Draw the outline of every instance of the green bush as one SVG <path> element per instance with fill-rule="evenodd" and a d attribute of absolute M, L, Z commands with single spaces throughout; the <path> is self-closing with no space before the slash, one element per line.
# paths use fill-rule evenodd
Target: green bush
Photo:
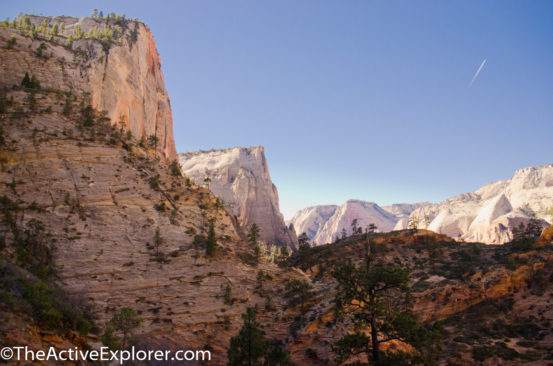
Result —
<path fill-rule="evenodd" d="M 107 347 L 111 350 L 113 351 L 120 350 L 121 348 L 121 344 L 119 338 L 114 333 L 114 329 L 111 327 L 107 327 L 104 332 L 101 338 L 101 341 L 103 345 Z"/>
<path fill-rule="evenodd" d="M 180 169 L 180 166 L 177 160 L 174 160 L 170 165 L 170 167 L 171 175 L 177 177 L 182 176 L 182 173 Z"/>

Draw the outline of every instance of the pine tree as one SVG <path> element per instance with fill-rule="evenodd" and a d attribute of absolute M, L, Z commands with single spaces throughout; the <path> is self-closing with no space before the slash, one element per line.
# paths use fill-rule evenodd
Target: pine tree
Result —
<path fill-rule="evenodd" d="M 288 299 L 288 305 L 292 306 L 300 304 L 301 308 L 301 312 L 303 312 L 305 304 L 310 297 L 312 288 L 310 284 L 305 280 L 292 279 L 287 282 L 285 286 L 285 292 L 283 296 Z"/>
<path fill-rule="evenodd" d="M 128 342 L 132 334 L 132 330 L 140 325 L 142 321 L 138 316 L 135 310 L 129 307 L 123 307 L 118 313 L 114 314 L 110 321 L 110 325 L 116 330 L 123 332 L 123 348 L 128 347 Z"/>
<path fill-rule="evenodd" d="M 163 238 L 161 236 L 159 227 L 157 227 L 155 231 L 154 239 L 153 240 L 154 246 L 156 253 L 156 259 L 159 260 L 163 259 L 161 254 L 159 248 L 163 242 Z"/>
<path fill-rule="evenodd" d="M 512 231 L 513 235 L 513 239 L 511 242 L 511 248 L 518 251 L 525 250 L 529 250 L 537 239 L 539 238 L 543 229 L 540 221 L 534 213 L 528 222 L 526 226 L 521 222 L 518 227 L 514 227 Z"/>
<path fill-rule="evenodd" d="M 374 223 L 373 223 L 369 224 L 369 225 L 367 229 L 367 232 L 370 234 L 374 233 L 376 231 L 377 227 Z"/>
<path fill-rule="evenodd" d="M 289 256 L 288 248 L 286 247 L 281 247 L 280 249 L 279 256 L 279 260 L 286 260 Z"/>
<path fill-rule="evenodd" d="M 180 166 L 177 160 L 173 160 L 171 164 L 170 165 L 171 175 L 177 177 L 182 176 L 182 172 L 181 171 Z"/>
<path fill-rule="evenodd" d="M 253 246 L 257 246 L 258 241 L 260 237 L 260 230 L 257 224 L 255 223 L 254 222 L 251 226 L 249 231 L 247 235 L 248 242 Z"/>
<path fill-rule="evenodd" d="M 57 36 L 59 32 L 59 28 L 57 23 L 54 23 L 54 24 L 50 32 L 51 35 L 56 36 Z"/>
<path fill-rule="evenodd" d="M 257 324 L 255 311 L 252 307 L 248 307 L 245 314 L 242 315 L 244 323 L 237 336 L 230 339 L 230 346 L 227 353 L 229 366 L 240 366 L 244 365 L 251 366 L 263 366 L 263 360 L 267 353 L 267 343 L 263 338 L 263 332 L 260 328 L 259 322 Z"/>
<path fill-rule="evenodd" d="M 212 257 L 216 254 L 217 248 L 218 247 L 214 226 L 215 221 L 216 220 L 212 219 L 209 222 L 209 227 L 207 239 L 206 244 L 206 255 Z"/>
<path fill-rule="evenodd" d="M 408 293 L 409 269 L 400 267 L 379 265 L 372 267 L 370 250 L 364 263 L 357 267 L 349 261 L 334 268 L 332 274 L 338 283 L 334 301 L 335 305 L 335 310 L 338 314 L 347 312 L 353 316 L 355 331 L 346 335 L 335 343 L 332 351 L 337 355 L 336 362 L 340 364 L 347 363 L 354 355 L 365 354 L 370 362 L 358 365 L 374 365 L 406 363 L 408 358 L 418 363 L 428 364 L 435 355 L 435 350 L 439 348 L 439 327 L 432 328 L 426 327 L 420 324 L 417 316 L 405 309 L 408 303 L 406 298 Z M 380 344 L 395 340 L 411 344 L 416 351 L 411 354 L 400 352 L 383 352 Z M 367 328 L 371 334 L 360 331 Z"/>
<path fill-rule="evenodd" d="M 249 244 L 253 247 L 254 251 L 255 261 L 258 262 L 260 258 L 261 254 L 261 249 L 258 244 L 258 241 L 260 237 L 260 230 L 257 224 L 253 223 L 247 235 L 247 237 Z"/>
<path fill-rule="evenodd" d="M 25 72 L 25 74 L 22 80 L 21 84 L 22 86 L 27 88 L 30 83 L 30 78 L 28 72 Z"/>
<path fill-rule="evenodd" d="M 270 346 L 264 365 L 265 366 L 294 366 L 294 363 L 291 362 L 288 354 L 281 345 Z"/>
<path fill-rule="evenodd" d="M 119 338 L 114 334 L 114 330 L 113 327 L 109 326 L 104 330 L 103 336 L 102 334 L 101 340 L 102 344 L 107 347 L 111 350 L 113 351 L 120 350 L 121 346 Z"/>
<path fill-rule="evenodd" d="M 419 222 L 418 216 L 416 213 L 412 213 L 408 220 L 408 229 L 415 232 L 418 230 L 418 220 Z"/>
<path fill-rule="evenodd" d="M 358 219 L 356 218 L 354 219 L 353 219 L 351 224 L 352 230 L 352 235 L 353 235 L 357 234 L 358 228 Z"/>
<path fill-rule="evenodd" d="M 309 247 L 310 247 L 309 240 L 310 242 L 309 238 L 305 232 L 303 232 L 298 238 L 299 247 L 301 248 L 301 247 L 306 245 Z"/>

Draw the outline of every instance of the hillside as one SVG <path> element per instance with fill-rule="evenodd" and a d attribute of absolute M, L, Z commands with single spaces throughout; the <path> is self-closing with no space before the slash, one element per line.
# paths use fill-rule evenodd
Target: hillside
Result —
<path fill-rule="evenodd" d="M 226 365 L 230 340 L 241 330 L 245 309 L 251 306 L 270 345 L 282 345 L 296 365 L 337 365 L 335 347 L 339 339 L 355 330 L 348 308 L 335 312 L 337 285 L 333 270 L 343 263 L 363 264 L 369 239 L 372 263 L 382 268 L 403 267 L 408 285 L 397 293 L 405 298 L 400 313 L 414 312 L 435 337 L 417 350 L 400 340 L 383 342 L 383 349 L 427 356 L 429 361 L 450 365 L 549 364 L 553 361 L 553 227 L 548 227 L 538 240 L 524 236 L 506 245 L 488 246 L 481 243 L 459 243 L 450 237 L 422 229 L 348 235 L 331 244 L 314 247 L 302 246 L 291 254 L 257 251 L 243 239 L 243 225 L 215 194 L 215 186 L 201 187 L 181 171 L 175 155 L 170 107 L 153 38 L 145 24 L 121 18 L 20 17 L 14 27 L 0 27 L 0 62 L 5 72 L 0 75 L 0 321 L 0 341 L 3 347 L 27 346 L 34 350 L 78 348 L 95 350 L 105 344 L 113 316 L 130 307 L 141 320 L 128 342 L 140 349 L 210 349 L 214 365 Z M 410 207 L 397 206 L 385 209 L 369 205 L 359 205 L 381 213 L 383 217 L 405 215 Z M 265 170 L 267 163 L 259 150 L 250 152 Z M 59 24 L 59 34 L 53 34 L 54 24 Z M 126 337 L 122 331 L 115 330 L 116 337 Z M 235 155 L 248 154 L 239 148 Z"/>
<path fill-rule="evenodd" d="M 512 246 L 489 246 L 473 243 L 458 243 L 448 237 L 423 230 L 415 232 L 407 230 L 383 234 L 373 234 L 371 250 L 376 259 L 375 264 L 399 265 L 410 269 L 410 285 L 413 310 L 428 324 L 442 328 L 441 334 L 442 344 L 434 355 L 439 364 L 460 365 L 512 365 L 527 364 L 540 365 L 549 364 L 553 358 L 553 333 L 551 329 L 553 314 L 551 306 L 553 291 L 553 227 L 550 227 L 535 245 L 522 250 Z M 332 344 L 343 335 L 349 321 L 346 315 L 336 318 L 332 309 L 332 303 L 335 293 L 332 289 L 335 284 L 330 271 L 346 259 L 358 264 L 364 260 L 366 241 L 363 236 L 349 237 L 336 243 L 311 248 L 305 253 L 298 252 L 290 259 L 290 263 L 301 268 L 314 279 L 315 289 L 325 289 L 316 293 L 303 317 L 303 322 L 291 347 L 292 353 L 304 364 L 323 365 L 333 361 Z"/>
<path fill-rule="evenodd" d="M 218 364 L 224 361 L 230 337 L 238 331 L 245 306 L 266 301 L 254 292 L 259 268 L 271 273 L 283 271 L 269 263 L 256 266 L 247 263 L 253 252 L 240 238 L 234 221 L 209 190 L 191 184 L 172 161 L 174 150 L 169 102 L 164 87 L 152 36 L 142 23 L 125 20 L 125 33 L 107 48 L 97 39 L 80 39 L 67 46 L 57 37 L 50 41 L 36 33 L 32 39 L 28 30 L 0 27 L 0 43 L 4 48 L 0 54 L 0 61 L 5 69 L 0 78 L 1 96 L 0 182 L 2 186 L 2 201 L 1 318 L 1 342 L 5 345 L 29 345 L 35 348 L 100 345 L 100 338 L 113 314 L 125 307 L 132 307 L 143 320 L 136 334 L 151 346 L 204 348 L 208 344 Z M 32 17 L 33 24 L 66 22 L 66 34 L 79 25 L 84 32 L 89 24 L 112 24 L 112 20 Z M 205 243 L 210 221 L 214 222 L 219 249 L 215 257 L 207 257 Z M 124 124 L 118 124 L 123 104 L 129 107 Z M 282 281 L 297 274 L 272 275 Z M 224 299 L 227 286 L 232 290 L 232 300 Z M 40 289 L 40 299 L 34 298 L 29 290 Z M 133 101 L 135 97 L 147 102 L 138 108 Z M 149 97 L 158 110 L 148 110 Z M 129 36 L 134 28 L 137 32 L 136 41 Z"/>
<path fill-rule="evenodd" d="M 411 204 L 395 204 L 382 207 L 375 203 L 357 200 L 349 200 L 341 206 L 331 205 L 314 206 L 306 208 L 296 213 L 290 222 L 294 227 L 298 236 L 305 232 L 314 245 L 319 245 L 333 242 L 337 237 L 341 237 L 343 229 L 349 234 L 352 234 L 352 224 L 353 220 L 357 219 L 357 226 L 364 230 L 369 224 L 375 224 L 378 231 L 385 232 L 395 229 L 407 229 L 407 219 L 413 210 L 430 204 L 426 202 Z"/>
<path fill-rule="evenodd" d="M 244 148 L 239 147 L 227 149 L 206 151 L 192 151 L 179 154 L 179 161 L 183 172 L 199 185 L 203 185 L 207 187 L 219 198 L 222 203 L 237 219 L 243 232 L 246 233 L 254 223 L 260 228 L 260 239 L 269 245 L 286 246 L 290 248 L 297 248 L 297 238 L 294 230 L 286 226 L 279 208 L 279 201 L 277 188 L 272 182 L 264 149 L 261 145 L 256 147 Z"/>

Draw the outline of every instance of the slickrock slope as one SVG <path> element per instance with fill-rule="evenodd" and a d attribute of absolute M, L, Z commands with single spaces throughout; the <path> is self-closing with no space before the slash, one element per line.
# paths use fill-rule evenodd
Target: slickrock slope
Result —
<path fill-rule="evenodd" d="M 328 221 L 335 213 L 339 206 L 335 205 L 323 205 L 319 206 L 315 206 L 306 208 L 297 212 L 289 222 L 295 227 L 297 235 L 304 233 L 312 240 Z"/>
<path fill-rule="evenodd" d="M 131 131 L 135 138 L 154 143 L 154 147 L 168 159 L 173 160 L 177 158 L 174 140 L 171 108 L 161 69 L 161 64 L 154 39 L 148 27 L 141 22 L 111 19 L 59 17 L 49 18 L 30 16 L 30 24 L 37 26 L 47 18 L 51 25 L 65 23 L 65 34 L 59 33 L 49 42 L 44 43 L 45 48 L 40 51 L 41 57 L 36 57 L 42 40 L 38 38 L 32 40 L 11 28 L 2 28 L 3 44 L 6 44 L 11 36 L 15 36 L 15 44 L 8 49 L 3 49 L 0 55 L 0 63 L 3 71 L 0 75 L 0 82 L 6 86 L 20 85 L 25 72 L 35 75 L 39 80 L 43 89 L 52 89 L 90 97 L 90 103 L 97 111 L 106 111 L 112 125 Z M 112 31 L 111 41 L 99 42 L 93 39 L 75 39 L 78 31 L 85 35 L 89 32 L 103 32 L 105 24 L 110 24 Z M 71 35 L 72 41 L 71 49 L 65 47 Z M 23 16 L 19 21 L 24 22 Z"/>
<path fill-rule="evenodd" d="M 246 232 L 254 222 L 259 226 L 261 235 L 260 239 L 268 244 L 273 244 L 295 248 L 297 244 L 297 238 L 294 230 L 286 226 L 279 208 L 278 192 L 270 177 L 268 166 L 263 146 L 247 148 L 237 147 L 229 149 L 180 153 L 179 160 L 183 172 L 194 180 L 199 185 L 208 184 L 209 188 L 237 218 L 244 232 Z M 206 178 L 210 178 L 210 182 L 203 183 Z"/>
<path fill-rule="evenodd" d="M 543 221 L 543 227 L 552 222 L 550 211 L 553 207 L 553 164 L 544 166 L 524 168 L 516 171 L 513 178 L 488 184 L 474 192 L 466 193 L 446 200 L 438 204 L 426 206 L 414 211 L 411 216 L 419 221 L 419 227 L 426 228 L 425 220 L 429 223 L 427 229 L 467 241 L 482 242 L 492 244 L 504 243 L 512 240 L 512 229 L 522 223 L 526 223 L 534 214 Z"/>
<path fill-rule="evenodd" d="M 438 364 L 473 365 L 517 365 L 522 364 L 545 365 L 553 358 L 552 304 L 553 288 L 553 234 L 551 226 L 534 245 L 524 249 L 518 249 L 514 246 L 487 246 L 482 244 L 458 243 L 451 238 L 425 230 L 372 234 L 373 265 L 397 265 L 410 269 L 410 296 L 412 309 L 428 326 L 439 320 L 443 327 L 442 335 L 443 351 L 433 355 Z M 305 271 L 323 291 L 316 291 L 302 320 L 297 326 L 296 336 L 290 350 L 299 364 L 319 365 L 332 364 L 335 356 L 331 351 L 333 343 L 345 334 L 352 331 L 347 312 L 336 317 L 333 310 L 334 286 L 331 270 L 337 264 L 347 260 L 360 265 L 366 246 L 366 235 L 356 235 L 332 244 L 313 247 L 302 255 L 294 255 L 289 262 Z"/>
<path fill-rule="evenodd" d="M 373 222 L 378 227 L 378 231 L 385 232 L 393 229 L 400 230 L 406 228 L 409 215 L 413 210 L 428 204 L 427 202 L 411 204 L 397 204 L 381 207 L 375 203 L 357 200 L 348 200 L 344 205 L 340 206 L 333 205 L 309 207 L 297 212 L 290 221 L 296 230 L 297 235 L 305 232 L 315 246 L 331 242 L 335 240 L 337 236 L 341 236 L 342 229 L 346 229 L 348 234 L 351 234 L 351 224 L 354 219 L 358 219 L 358 226 L 364 228 Z"/>
<path fill-rule="evenodd" d="M 72 44 L 89 42 L 86 58 L 79 50 L 69 50 L 51 41 L 31 40 L 24 31 L 0 27 L 0 46 L 4 47 L 15 33 L 16 43 L 0 52 L 3 71 L 0 77 L 0 215 L 0 319 L 0 343 L 6 346 L 27 345 L 37 350 L 53 345 L 61 349 L 88 343 L 95 347 L 100 345 L 99 338 L 113 314 L 125 307 L 134 308 L 143 320 L 136 333 L 147 348 L 212 349 L 215 365 L 224 364 L 229 341 L 242 325 L 242 316 L 246 306 L 265 306 L 269 297 L 274 309 L 282 309 L 283 301 L 275 291 L 281 292 L 287 278 L 306 278 L 295 270 L 285 271 L 263 260 L 257 267 L 246 263 L 254 251 L 242 241 L 232 219 L 209 190 L 191 185 L 163 160 L 174 153 L 169 110 L 152 38 L 144 25 L 138 23 L 138 37 L 131 50 L 125 37 L 122 45 L 112 44 L 107 56 L 97 40 L 80 40 Z M 83 309 L 92 323 L 92 332 L 86 339 L 78 334 L 74 320 L 59 321 L 57 311 L 71 313 L 70 309 Z M 42 277 L 49 285 L 54 285 L 68 297 L 63 307 L 48 305 L 55 300 L 32 297 L 58 293 L 43 288 Z M 205 239 L 211 219 L 215 221 L 215 232 L 219 248 L 215 257 L 207 257 Z M 127 134 L 106 117 L 125 113 L 126 99 L 129 103 L 128 116 L 131 130 L 140 132 Z M 274 328 L 272 316 L 261 318 L 269 336 L 280 337 L 290 322 L 285 320 Z M 264 270 L 272 279 L 265 282 L 265 292 L 262 296 L 255 289 L 258 270 Z M 156 131 L 163 147 L 141 142 L 141 138 Z M 40 82 L 40 88 L 35 85 L 20 86 L 26 72 Z M 41 42 L 46 42 L 42 56 L 35 51 Z M 129 90 L 116 88 L 118 82 L 129 83 Z M 87 105 L 92 104 L 100 108 L 110 108 L 105 114 Z M 50 315 L 32 307 L 47 307 Z M 145 99 L 137 109 L 134 98 Z M 147 106 L 150 102 L 157 105 L 152 111 Z M 81 19 L 82 28 L 91 20 Z M 227 285 L 232 295 L 225 297 Z"/>

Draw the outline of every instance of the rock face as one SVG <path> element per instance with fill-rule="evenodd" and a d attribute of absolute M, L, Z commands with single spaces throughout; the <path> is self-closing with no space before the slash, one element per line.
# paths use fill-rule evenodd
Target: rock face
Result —
<path fill-rule="evenodd" d="M 549 211 L 553 208 L 553 164 L 544 166 L 524 168 L 516 171 L 514 177 L 510 180 L 503 180 L 485 185 L 475 192 L 465 193 L 446 200 L 438 204 L 426 206 L 416 210 L 410 216 L 419 222 L 419 227 L 424 228 L 428 224 L 427 229 L 467 241 L 482 242 L 490 244 L 500 244 L 512 240 L 512 229 L 522 223 L 527 223 L 534 213 L 542 221 L 544 226 L 553 221 Z"/>
<path fill-rule="evenodd" d="M 333 242 L 337 236 L 341 235 L 342 229 L 346 228 L 348 235 L 352 232 L 351 224 L 354 219 L 358 219 L 358 226 L 364 228 L 373 222 L 378 228 L 377 230 L 383 232 L 390 231 L 397 227 L 401 229 L 412 211 L 429 203 L 403 204 L 397 204 L 381 207 L 375 203 L 356 200 L 349 200 L 342 206 L 331 205 L 310 207 L 302 210 L 295 214 L 290 222 L 296 229 L 298 235 L 305 232 L 312 241 L 313 245 L 319 245 Z"/>
<path fill-rule="evenodd" d="M 282 215 L 279 209 L 278 192 L 271 180 L 263 146 L 245 148 L 239 147 L 228 149 L 197 152 L 188 152 L 179 154 L 179 160 L 183 172 L 198 184 L 208 184 L 210 189 L 237 218 L 245 233 L 254 222 L 260 227 L 260 239 L 268 244 L 274 244 L 281 246 L 296 247 L 297 239 L 294 229 L 286 226 Z M 208 177 L 210 182 L 203 182 Z"/>
<path fill-rule="evenodd" d="M 77 39 L 72 42 L 72 50 L 62 46 L 68 41 L 67 35 L 72 35 L 78 27 L 84 33 L 97 29 L 102 29 L 106 23 L 115 28 L 114 20 L 105 20 L 87 17 L 82 18 L 64 17 L 47 18 L 36 16 L 28 17 L 32 25 L 39 25 L 44 19 L 49 19 L 51 25 L 65 23 L 65 35 L 60 34 L 52 39 L 60 45 L 51 42 L 46 43 L 39 62 L 32 51 L 37 50 L 42 42 L 38 39 L 32 40 L 22 36 L 15 29 L 4 28 L 5 35 L 9 38 L 13 33 L 16 40 L 15 46 L 0 53 L 0 60 L 3 70 L 10 70 L 0 74 L 0 82 L 7 86 L 19 85 L 25 73 L 33 74 L 38 78 L 43 89 L 51 89 L 86 96 L 92 107 L 99 111 L 105 111 L 112 124 L 131 132 L 135 138 L 148 142 L 166 158 L 172 160 L 176 159 L 171 108 L 162 73 L 160 60 L 153 37 L 147 26 L 137 21 L 125 21 L 120 41 L 111 43 L 109 49 L 94 39 Z M 23 44 L 30 48 L 21 53 Z M 132 41 L 131 33 L 136 35 L 136 39 Z"/>
<path fill-rule="evenodd" d="M 309 207 L 302 210 L 298 211 L 290 221 L 290 222 L 294 227 L 298 236 L 304 233 L 312 240 L 335 213 L 339 206 L 335 205 L 322 205 L 320 206 Z"/>
<path fill-rule="evenodd" d="M 226 365 L 226 352 L 231 337 L 236 335 L 243 323 L 242 316 L 247 306 L 273 310 L 258 313 L 258 319 L 269 339 L 289 342 L 289 330 L 299 310 L 290 309 L 282 294 L 287 280 L 308 278 L 302 271 L 282 268 L 267 260 L 264 252 L 253 263 L 254 250 L 242 240 L 236 221 L 208 189 L 192 185 L 164 164 L 164 158 L 172 158 L 173 135 L 157 133 L 159 145 L 141 142 L 164 124 L 171 132 L 171 120 L 163 117 L 164 110 L 159 106 L 154 117 L 150 116 L 146 104 L 129 103 L 129 127 L 145 133 L 122 133 L 111 116 L 118 118 L 124 98 L 148 99 L 152 88 L 165 96 L 162 86 L 149 84 L 156 71 L 156 56 L 143 77 L 135 79 L 137 85 L 125 91 L 114 85 L 127 70 L 141 71 L 140 61 L 130 57 L 101 77 L 97 73 L 106 63 L 105 47 L 96 39 L 75 40 L 71 48 L 62 46 L 78 23 L 85 32 L 88 24 L 102 21 L 91 19 L 29 17 L 33 24 L 44 21 L 68 23 L 65 35 L 52 38 L 41 31 L 32 38 L 29 29 L 0 27 L 0 46 L 9 45 L 0 52 L 0 122 L 0 186 L 5 187 L 0 194 L 0 227 L 2 245 L 0 261 L 0 343 L 7 346 L 24 345 L 36 350 L 51 346 L 61 349 L 89 346 L 96 349 L 101 346 L 100 337 L 111 317 L 124 307 L 132 307 L 143 321 L 134 333 L 147 349 L 211 349 L 213 365 Z M 45 262 L 55 270 L 55 275 L 40 282 L 64 293 L 65 308 L 85 310 L 93 328 L 86 337 L 78 335 L 74 324 L 57 322 L 55 326 L 42 323 L 25 298 L 26 288 L 19 286 L 19 279 L 26 277 L 39 281 L 29 262 L 34 255 L 22 259 L 17 235 L 26 231 L 31 220 L 44 229 L 44 235 L 33 234 L 33 248 L 39 248 Z M 250 176 L 254 172 L 267 183 L 268 191 L 262 193 L 258 186 L 252 186 L 246 201 L 252 217 L 269 207 L 273 215 L 268 223 L 286 229 L 279 212 L 276 189 L 271 183 L 262 147 L 245 151 L 248 169 L 239 168 L 238 173 Z M 136 40 L 130 47 L 128 35 L 136 22 L 129 22 L 121 42 L 110 44 L 109 54 L 132 52 L 153 48 L 144 26 L 138 23 Z M 212 221 L 218 248 L 213 255 L 206 255 L 206 239 Z M 38 79 L 41 87 L 20 85 L 26 72 Z M 282 240 L 295 243 L 295 233 L 291 229 Z M 261 290 L 258 281 L 260 270 L 267 274 Z"/>
<path fill-rule="evenodd" d="M 77 49 L 70 50 L 53 41 L 45 42 L 47 58 L 36 54 L 40 43 L 18 30 L 0 27 L 0 44 L 5 45 L 15 33 L 16 44 L 0 53 L 0 84 L 2 108 L 0 112 L 0 184 L 3 188 L 12 181 L 11 189 L 2 189 L 1 215 L 15 218 L 11 226 L 0 219 L 3 246 L 0 264 L 18 263 L 15 236 L 32 219 L 38 220 L 46 230 L 43 245 L 52 246 L 54 254 L 50 261 L 56 272 L 53 282 L 67 293 L 73 307 L 82 304 L 88 309 L 93 323 L 100 330 L 87 338 L 94 347 L 100 346 L 99 336 L 110 318 L 123 307 L 133 307 L 144 321 L 135 333 L 157 346 L 202 348 L 207 343 L 213 350 L 214 364 L 224 364 L 229 340 L 242 325 L 241 315 L 247 305 L 264 304 L 265 299 L 254 293 L 257 272 L 261 269 L 279 279 L 297 275 L 284 273 L 274 264 L 261 261 L 258 269 L 239 260 L 249 249 L 240 238 L 229 214 L 216 203 L 216 199 L 208 189 L 187 185 L 183 177 L 175 176 L 159 159 L 160 155 L 170 159 L 174 152 L 169 104 L 162 83 L 157 55 L 151 36 L 144 25 L 137 23 L 137 39 L 130 50 L 125 37 L 121 46 L 111 45 L 108 58 L 97 40 L 78 40 L 82 44 L 89 42 L 91 52 L 102 51 L 85 59 Z M 16 307 L 18 314 L 7 317 L 13 310 L 0 300 L 0 318 L 9 320 L 1 324 L 0 344 L 53 345 L 68 348 L 66 338 L 47 340 L 24 308 Z M 91 103 L 97 108 L 108 108 L 107 116 L 128 112 L 130 129 L 139 133 L 136 137 L 123 135 L 96 110 L 86 125 L 81 106 Z M 214 257 L 205 256 L 205 243 L 197 239 L 207 236 L 208 223 L 214 219 L 218 249 Z M 20 85 L 26 71 L 34 75 L 41 85 L 40 89 L 24 89 Z M 154 149 L 139 142 L 141 138 L 156 132 L 163 145 Z M 133 87 L 115 86 L 116 81 L 138 83 Z M 232 287 L 232 299 L 224 301 L 226 286 Z M 110 63 L 118 53 L 122 64 Z M 127 103 L 121 100 L 129 101 L 129 110 L 119 108 Z M 142 100 L 141 105 L 131 102 L 135 98 Z M 80 19 L 84 29 L 88 19 Z M 67 25 L 75 18 L 64 18 Z"/>

